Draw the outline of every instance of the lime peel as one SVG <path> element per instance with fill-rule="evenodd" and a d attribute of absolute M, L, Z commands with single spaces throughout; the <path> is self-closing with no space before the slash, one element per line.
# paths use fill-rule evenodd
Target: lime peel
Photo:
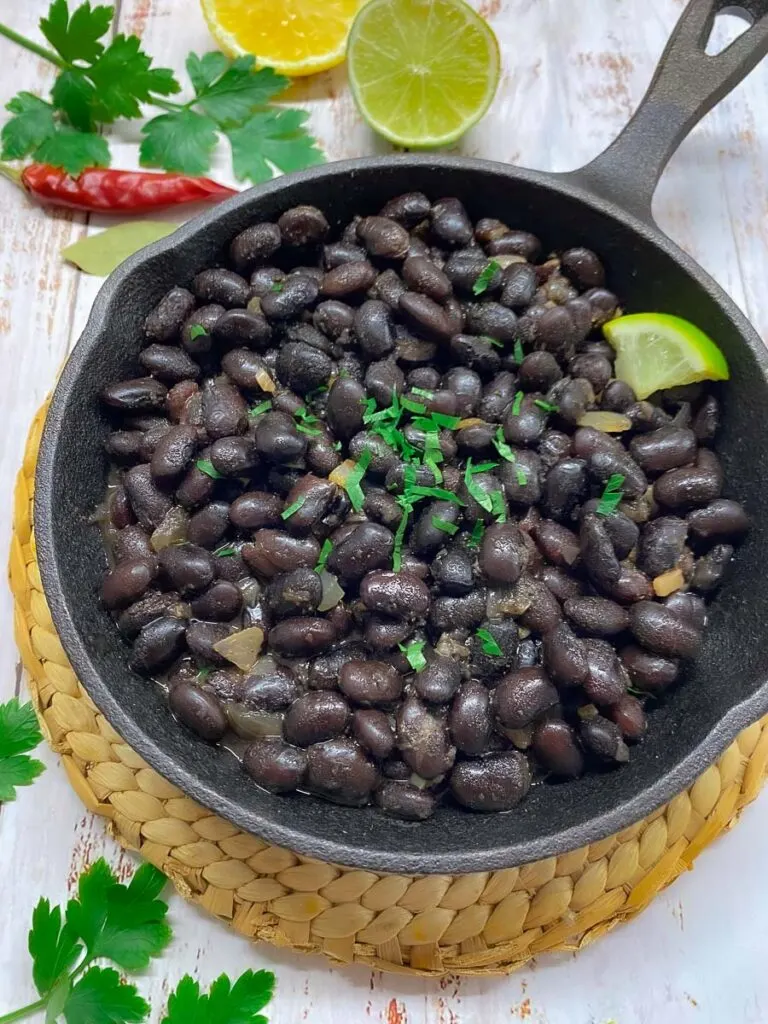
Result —
<path fill-rule="evenodd" d="M 369 0 L 358 13 L 351 29 L 348 48 L 348 73 L 353 96 L 361 114 L 374 130 L 394 144 L 413 149 L 451 145 L 485 114 L 496 92 L 500 75 L 499 43 L 487 22 L 462 0 Z"/>
<path fill-rule="evenodd" d="M 730 375 L 725 357 L 714 341 L 693 323 L 677 316 L 659 313 L 638 313 L 620 317 L 605 324 L 603 328 L 605 336 L 617 353 L 615 368 L 616 377 L 632 386 L 638 399 L 642 400 L 659 390 L 686 385 L 705 380 L 728 380 Z"/>

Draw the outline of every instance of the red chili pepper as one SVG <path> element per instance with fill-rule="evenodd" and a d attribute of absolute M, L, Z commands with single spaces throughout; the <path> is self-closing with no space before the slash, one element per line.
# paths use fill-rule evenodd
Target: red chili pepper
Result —
<path fill-rule="evenodd" d="M 85 211 L 126 214 L 147 212 L 159 208 L 195 202 L 217 202 L 236 194 L 237 191 L 207 178 L 189 176 L 181 174 L 94 168 L 85 170 L 75 179 L 63 170 L 49 165 L 32 163 L 20 172 L 0 164 L 0 172 L 23 186 L 28 192 L 45 202 Z"/>

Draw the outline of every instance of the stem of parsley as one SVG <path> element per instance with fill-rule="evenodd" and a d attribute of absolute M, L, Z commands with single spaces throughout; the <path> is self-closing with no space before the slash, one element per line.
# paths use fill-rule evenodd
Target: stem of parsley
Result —
<path fill-rule="evenodd" d="M 0 1017 L 0 1024 L 8 1024 L 25 1018 L 37 1011 L 45 1008 L 47 1004 L 47 996 L 33 1003 Z"/>
<path fill-rule="evenodd" d="M 70 69 L 72 66 L 63 60 L 54 52 L 19 34 L 9 27 L 0 22 L 0 34 L 31 52 L 52 63 L 62 70 Z M 0 1024 L 4 1020 L 0 1017 Z"/>

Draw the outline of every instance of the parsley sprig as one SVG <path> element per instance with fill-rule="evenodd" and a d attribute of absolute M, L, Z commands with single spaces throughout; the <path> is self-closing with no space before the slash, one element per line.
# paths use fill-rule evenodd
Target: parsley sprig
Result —
<path fill-rule="evenodd" d="M 53 0 L 46 17 L 40 20 L 40 30 L 51 48 L 43 46 L 0 23 L 0 34 L 55 65 L 59 70 L 48 100 L 25 91 L 14 96 L 5 107 L 13 116 L 4 126 L 0 135 L 3 160 L 30 158 L 62 168 L 74 176 L 88 167 L 110 165 L 110 148 L 98 129 L 121 118 L 142 118 L 144 104 L 162 109 L 141 128 L 140 165 L 201 176 L 210 168 L 213 152 L 223 135 L 230 144 L 235 178 L 259 183 L 272 177 L 275 170 L 288 172 L 322 162 L 324 157 L 306 128 L 307 112 L 269 104 L 290 85 L 290 80 L 268 68 L 256 69 L 252 55 L 231 60 L 218 51 L 187 56 L 186 67 L 193 95 L 183 103 L 167 99 L 183 91 L 171 68 L 156 67 L 137 36 L 118 34 L 107 42 L 116 9 L 110 6 L 92 6 L 88 0 L 70 13 L 67 0 Z"/>
<path fill-rule="evenodd" d="M 44 770 L 43 764 L 38 760 L 28 756 L 28 752 L 34 749 L 43 740 L 34 711 L 31 704 L 20 704 L 18 699 L 14 698 L 0 707 L 0 802 L 8 802 L 15 799 L 17 787 L 30 785 Z"/>

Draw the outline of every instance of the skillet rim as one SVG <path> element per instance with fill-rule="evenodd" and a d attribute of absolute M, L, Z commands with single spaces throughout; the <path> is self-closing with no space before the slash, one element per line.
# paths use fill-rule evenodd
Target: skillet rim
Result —
<path fill-rule="evenodd" d="M 557 855 L 603 839 L 643 819 L 685 789 L 716 759 L 742 730 L 768 711 L 768 679 L 763 679 L 753 695 L 733 705 L 703 739 L 669 772 L 614 808 L 561 831 L 484 850 L 437 852 L 397 852 L 371 850 L 349 838 L 332 840 L 274 822 L 221 793 L 195 771 L 185 769 L 145 732 L 138 719 L 127 712 L 103 681 L 71 617 L 55 555 L 53 501 L 55 468 L 64 415 L 85 362 L 100 341 L 101 325 L 111 316 L 116 292 L 147 259 L 183 248 L 222 216 L 291 185 L 409 165 L 470 173 L 481 171 L 553 190 L 613 219 L 664 252 L 716 302 L 756 360 L 764 387 L 768 391 L 768 350 L 743 313 L 706 271 L 657 227 L 595 192 L 579 170 L 562 174 L 540 172 L 480 158 L 425 154 L 408 154 L 353 159 L 329 163 L 278 178 L 236 196 L 190 220 L 168 236 L 153 243 L 127 259 L 106 280 L 96 297 L 85 327 L 63 369 L 52 396 L 40 444 L 35 479 L 34 530 L 43 587 L 60 640 L 84 689 L 122 738 L 162 775 L 197 801 L 249 833 L 303 855 L 362 869 L 408 874 L 465 873 L 502 869 Z"/>

